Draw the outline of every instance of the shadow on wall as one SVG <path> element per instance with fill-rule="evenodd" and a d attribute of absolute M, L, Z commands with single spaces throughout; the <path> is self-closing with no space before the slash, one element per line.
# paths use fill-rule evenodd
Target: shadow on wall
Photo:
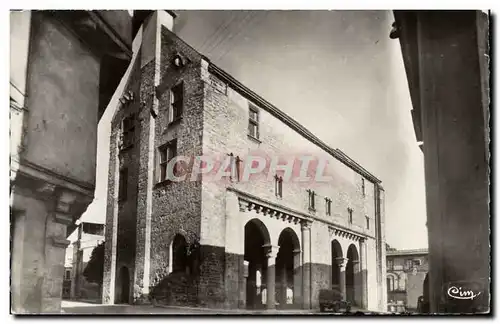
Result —
<path fill-rule="evenodd" d="M 198 284 L 199 286 L 198 278 L 185 272 L 174 272 L 165 277 L 159 284 L 150 289 L 150 296 L 153 303 L 157 303 L 165 305 L 180 306 L 198 306 Z"/>

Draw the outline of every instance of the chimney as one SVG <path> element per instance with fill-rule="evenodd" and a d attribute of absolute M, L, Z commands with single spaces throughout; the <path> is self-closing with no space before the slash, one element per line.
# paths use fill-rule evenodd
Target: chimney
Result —
<path fill-rule="evenodd" d="M 174 22 L 176 15 L 174 12 L 165 10 L 159 10 L 157 11 L 143 11 L 139 12 L 136 22 L 137 24 L 142 20 L 142 35 L 141 58 L 141 68 L 143 67 L 154 59 L 157 65 L 159 66 L 161 57 L 160 53 L 161 51 L 161 31 L 164 26 L 171 31 L 173 30 Z M 134 16 L 135 18 L 135 11 Z"/>
<path fill-rule="evenodd" d="M 132 25 L 132 39 L 134 39 L 143 23 L 152 15 L 157 11 L 151 10 L 133 10 Z M 166 12 L 167 16 L 165 20 L 171 20 L 170 24 L 165 24 L 165 25 L 168 29 L 173 31 L 173 24 L 175 19 L 178 15 L 174 11 L 170 10 L 159 10 L 162 12 Z"/>

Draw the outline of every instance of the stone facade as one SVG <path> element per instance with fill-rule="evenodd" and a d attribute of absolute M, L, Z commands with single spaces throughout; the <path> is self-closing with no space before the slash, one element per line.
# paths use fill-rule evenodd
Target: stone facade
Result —
<path fill-rule="evenodd" d="M 359 306 L 371 310 L 386 310 L 385 267 L 385 249 L 383 191 L 380 181 L 340 151 L 330 148 L 296 122 L 214 65 L 171 32 L 172 17 L 161 11 L 152 14 L 142 26 L 142 40 L 125 94 L 131 92 L 134 98 L 118 108 L 112 122 L 108 205 L 106 225 L 106 257 L 103 301 L 107 303 L 152 301 L 172 304 L 197 305 L 217 308 L 280 307 L 319 308 L 319 289 L 332 287 L 334 280 L 346 296 Z M 249 181 L 215 181 L 206 173 L 191 181 L 161 181 L 159 148 L 175 139 L 178 156 L 215 156 L 219 157 L 256 155 L 297 157 L 305 155 L 328 160 L 328 172 L 334 179 L 329 182 L 283 182 L 283 193 L 281 197 L 276 196 L 274 179 L 256 176 Z M 168 119 L 171 102 L 170 90 L 180 83 L 183 88 L 182 118 L 170 123 Z M 133 145 L 124 149 L 120 141 L 124 117 L 136 116 Z M 258 108 L 259 120 L 258 140 L 248 134 L 249 104 Z M 176 238 L 181 235 L 186 245 L 182 248 L 187 270 L 176 271 Z M 126 201 L 118 200 L 120 169 L 128 168 Z M 316 192 L 315 210 L 310 209 L 307 189 Z M 123 265 L 128 268 L 128 281 L 124 282 L 118 275 Z M 332 201 L 330 215 L 326 211 L 326 197 Z M 120 240 L 130 240 L 130 245 L 120 247 Z M 332 241 L 339 247 L 333 257 Z M 175 64 L 177 56 L 184 64 L 179 67 Z M 127 287 L 126 299 L 119 294 Z M 191 163 L 187 169 L 196 167 Z"/>

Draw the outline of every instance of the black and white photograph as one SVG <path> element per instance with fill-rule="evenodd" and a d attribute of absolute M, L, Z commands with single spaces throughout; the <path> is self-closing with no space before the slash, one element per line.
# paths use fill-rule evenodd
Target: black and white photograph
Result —
<path fill-rule="evenodd" d="M 10 76 L 10 108 L 5 133 L 9 130 L 9 238 L 9 315 L 76 315 L 253 316 L 350 317 L 462 315 L 491 316 L 493 312 L 493 131 L 493 10 L 355 9 L 145 9 L 11 10 L 5 49 Z"/>

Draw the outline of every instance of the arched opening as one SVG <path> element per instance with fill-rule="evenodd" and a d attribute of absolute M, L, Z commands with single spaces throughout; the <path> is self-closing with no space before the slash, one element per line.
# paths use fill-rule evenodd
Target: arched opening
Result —
<path fill-rule="evenodd" d="M 291 308 L 295 305 L 300 305 L 298 298 L 300 287 L 298 281 L 300 277 L 300 242 L 295 232 L 290 228 L 286 228 L 281 233 L 278 240 L 279 250 L 276 261 L 276 288 L 276 299 L 278 302 L 280 308 Z"/>
<path fill-rule="evenodd" d="M 398 289 L 398 281 L 396 275 L 390 273 L 388 274 L 387 275 L 387 288 L 388 292 L 391 292 Z"/>
<path fill-rule="evenodd" d="M 339 262 L 342 262 L 343 255 L 342 250 L 340 243 L 336 240 L 331 241 L 331 252 L 332 264 L 331 285 L 332 289 L 339 290 L 340 290 L 341 278 L 341 269 L 339 266 Z"/>
<path fill-rule="evenodd" d="M 179 273 L 183 272 L 186 273 L 188 272 L 187 251 L 187 243 L 185 237 L 180 234 L 176 234 L 172 242 L 171 247 L 171 254 L 172 260 L 171 265 L 171 272 L 175 273 Z"/>
<path fill-rule="evenodd" d="M 129 271 L 127 267 L 123 266 L 120 270 L 121 286 L 121 292 L 119 300 L 120 303 L 129 303 L 130 287 L 130 280 Z"/>
<path fill-rule="evenodd" d="M 359 297 L 361 291 L 361 287 L 359 287 L 360 277 L 360 272 L 359 255 L 356 246 L 352 243 L 347 250 L 347 257 L 348 261 L 346 267 L 346 299 L 355 305 L 361 305 L 361 301 Z"/>
<path fill-rule="evenodd" d="M 266 245 L 270 245 L 270 238 L 268 230 L 260 220 L 256 219 L 252 219 L 245 225 L 244 234 L 244 260 L 248 262 L 248 276 L 246 280 L 246 307 L 252 309 L 264 308 L 265 302 L 262 292 L 266 289 L 266 282 L 267 260 L 264 247 Z"/>

